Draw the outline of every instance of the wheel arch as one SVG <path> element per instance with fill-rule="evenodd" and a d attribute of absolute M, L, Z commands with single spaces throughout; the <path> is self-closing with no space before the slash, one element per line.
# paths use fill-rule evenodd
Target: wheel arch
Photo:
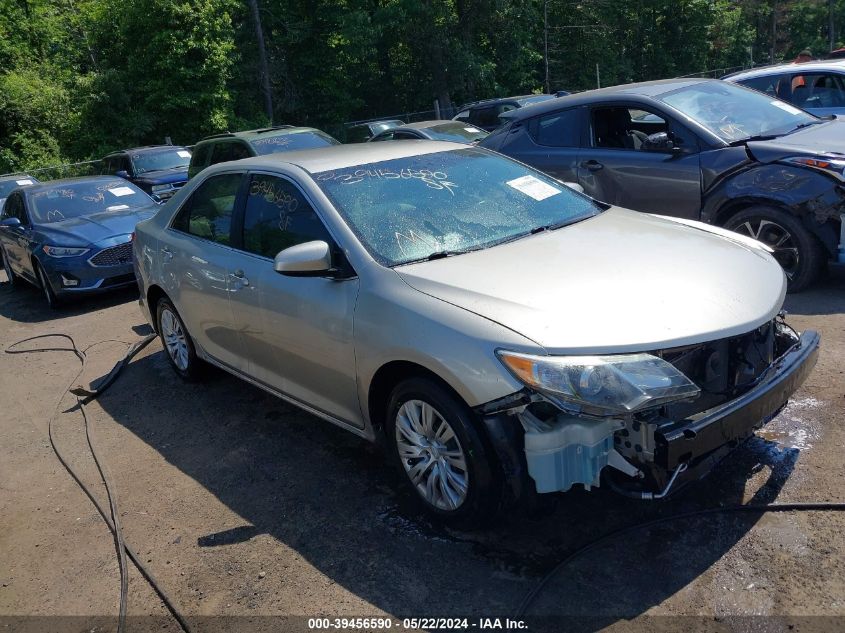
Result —
<path fill-rule="evenodd" d="M 154 284 L 147 289 L 146 297 L 147 307 L 151 316 L 152 325 L 155 331 L 159 333 L 158 319 L 156 318 L 158 302 L 163 298 L 170 299 L 166 292 L 159 286 Z"/>
<path fill-rule="evenodd" d="M 444 388 L 460 402 L 464 404 L 469 410 L 469 405 L 456 389 L 446 380 L 433 371 L 415 362 L 403 360 L 397 360 L 384 363 L 374 374 L 367 391 L 367 412 L 371 424 L 377 434 L 382 433 L 385 425 L 385 411 L 391 394 L 394 388 L 403 381 L 412 378 L 426 378 Z"/>

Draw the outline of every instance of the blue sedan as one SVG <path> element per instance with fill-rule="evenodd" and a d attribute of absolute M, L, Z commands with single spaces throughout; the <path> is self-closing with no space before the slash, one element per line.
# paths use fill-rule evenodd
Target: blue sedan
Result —
<path fill-rule="evenodd" d="M 87 177 L 52 181 L 16 189 L 9 194 L 0 217 L 0 252 L 6 274 L 13 287 L 23 278 L 41 288 L 50 307 L 54 307 L 64 298 L 77 294 L 94 292 L 135 284 L 131 238 L 137 223 L 154 215 L 159 206 L 137 186 L 122 179 L 113 177 Z"/>

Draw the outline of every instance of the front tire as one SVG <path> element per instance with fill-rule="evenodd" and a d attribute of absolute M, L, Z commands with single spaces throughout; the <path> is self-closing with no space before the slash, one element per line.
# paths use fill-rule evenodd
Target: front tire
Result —
<path fill-rule="evenodd" d="M 413 378 L 401 382 L 392 392 L 387 409 L 386 433 L 391 459 L 423 509 L 443 521 L 461 527 L 472 527 L 484 524 L 494 518 L 501 498 L 501 489 L 494 474 L 494 466 L 473 422 L 473 415 L 467 406 L 446 389 L 432 380 L 425 378 Z"/>
<path fill-rule="evenodd" d="M 773 255 L 783 268 L 788 280 L 788 291 L 793 293 L 802 291 L 815 281 L 820 275 L 825 263 L 825 253 L 819 240 L 793 215 L 777 208 L 761 205 L 744 209 L 734 216 L 726 223 L 725 228 L 749 236 L 762 242 L 774 250 Z"/>
<path fill-rule="evenodd" d="M 178 313 L 170 300 L 166 298 L 161 298 L 158 303 L 156 309 L 156 315 L 159 335 L 167 357 L 174 371 L 183 379 L 187 381 L 194 381 L 201 377 L 201 362 L 197 355 L 192 341 L 187 329 Z"/>

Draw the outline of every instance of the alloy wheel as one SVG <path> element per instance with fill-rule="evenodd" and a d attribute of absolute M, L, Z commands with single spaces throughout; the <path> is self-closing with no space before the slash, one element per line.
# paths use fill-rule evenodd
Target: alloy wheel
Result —
<path fill-rule="evenodd" d="M 785 273 L 790 280 L 797 274 L 800 262 L 798 245 L 789 230 L 777 223 L 763 218 L 750 218 L 733 228 L 735 232 L 750 236 L 768 246 L 774 251 L 773 255 L 782 267 Z"/>
<path fill-rule="evenodd" d="M 171 359 L 179 370 L 187 372 L 189 360 L 188 344 L 184 330 L 178 317 L 170 310 L 166 308 L 161 313 L 160 322 L 162 334 L 166 348 Z"/>
<path fill-rule="evenodd" d="M 432 405 L 420 400 L 407 400 L 398 410 L 395 421 L 395 439 L 400 459 L 406 473 L 421 496 L 429 503 L 440 510 L 453 511 L 460 507 L 468 497 L 469 473 L 465 454 L 456 434 L 444 417 Z"/>

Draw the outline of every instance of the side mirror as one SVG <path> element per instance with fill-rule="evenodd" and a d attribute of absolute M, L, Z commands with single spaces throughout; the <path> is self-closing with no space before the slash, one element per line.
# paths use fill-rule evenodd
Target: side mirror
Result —
<path fill-rule="evenodd" d="M 115 176 L 126 179 L 130 178 L 129 177 L 129 173 L 125 170 L 120 170 L 116 172 L 115 171 Z"/>
<path fill-rule="evenodd" d="M 13 228 L 20 227 L 22 224 L 19 218 L 15 217 L 9 217 L 0 221 L 0 226 L 9 228 Z"/>
<path fill-rule="evenodd" d="M 671 137 L 668 132 L 658 132 L 647 136 L 641 148 L 647 151 L 668 152 L 680 151 Z"/>
<path fill-rule="evenodd" d="M 280 251 L 276 256 L 274 262 L 274 271 L 287 276 L 325 276 L 335 272 L 332 267 L 330 246 L 325 242 L 318 240 L 299 244 Z"/>

